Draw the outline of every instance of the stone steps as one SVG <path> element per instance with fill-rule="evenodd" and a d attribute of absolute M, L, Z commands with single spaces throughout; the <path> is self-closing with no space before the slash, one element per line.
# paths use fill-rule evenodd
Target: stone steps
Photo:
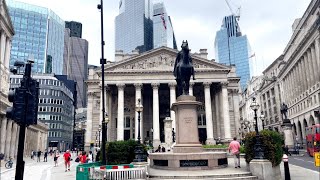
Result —
<path fill-rule="evenodd" d="M 242 173 L 237 173 L 227 174 L 229 173 L 221 174 L 208 174 L 204 173 L 203 175 L 196 175 L 186 174 L 172 175 L 168 174 L 158 175 L 149 175 L 149 179 L 152 180 L 177 180 L 177 179 L 181 180 L 200 179 L 220 180 L 255 180 L 259 179 L 255 176 L 251 176 L 253 175 L 249 172 L 240 172 Z"/>

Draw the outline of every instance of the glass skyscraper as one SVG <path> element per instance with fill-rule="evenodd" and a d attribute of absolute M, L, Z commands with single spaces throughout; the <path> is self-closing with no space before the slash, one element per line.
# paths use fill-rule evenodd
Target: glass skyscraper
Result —
<path fill-rule="evenodd" d="M 119 5 L 119 15 L 115 19 L 115 50 L 123 50 L 124 53 L 131 53 L 132 50 L 139 49 L 140 53 L 153 49 L 153 24 L 152 20 L 153 12 L 153 5 L 152 0 L 120 0 Z"/>
<path fill-rule="evenodd" d="M 46 8 L 11 0 L 8 0 L 9 13 L 15 30 L 15 34 L 12 41 L 10 65 L 11 67 L 16 60 L 25 61 L 32 58 L 35 62 L 32 68 L 32 72 L 43 73 L 49 73 L 62 74 L 63 65 L 64 37 L 64 32 L 65 24 L 63 20 L 51 10 Z"/>
<path fill-rule="evenodd" d="M 171 22 L 170 16 L 168 16 L 168 15 L 165 8 L 164 3 L 160 2 L 162 3 L 157 3 L 153 5 L 153 42 L 154 48 L 158 48 L 159 47 L 164 46 L 172 48 L 177 49 L 176 42 L 174 39 L 174 35 L 173 28 Z"/>
<path fill-rule="evenodd" d="M 246 35 L 242 35 L 236 16 L 232 15 L 224 17 L 222 25 L 220 30 L 216 32 L 215 45 L 215 51 L 216 61 L 223 64 L 230 65 L 234 64 L 236 67 L 236 74 L 241 77 L 240 81 L 240 85 L 243 90 L 246 86 L 246 83 L 249 81 L 252 74 L 252 69 L 251 64 L 249 61 L 249 57 L 251 52 L 249 43 Z"/>

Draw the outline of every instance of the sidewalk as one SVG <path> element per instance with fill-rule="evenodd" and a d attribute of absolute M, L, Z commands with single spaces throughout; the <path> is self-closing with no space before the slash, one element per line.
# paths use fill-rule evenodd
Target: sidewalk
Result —
<path fill-rule="evenodd" d="M 10 169 L 8 169 L 5 167 L 5 163 L 8 161 L 1 161 L 0 174 L 10 171 L 12 171 L 16 169 L 16 159 L 14 159 L 13 162 L 13 167 Z M 30 156 L 26 157 L 25 155 L 24 159 L 25 163 L 25 166 L 30 165 L 36 164 L 37 162 L 37 158 L 35 157 L 33 161 Z M 49 162 L 53 161 L 53 156 L 51 156 L 49 155 L 47 159 L 48 161 Z M 44 159 L 44 158 L 42 154 L 40 161 L 42 162 Z"/>

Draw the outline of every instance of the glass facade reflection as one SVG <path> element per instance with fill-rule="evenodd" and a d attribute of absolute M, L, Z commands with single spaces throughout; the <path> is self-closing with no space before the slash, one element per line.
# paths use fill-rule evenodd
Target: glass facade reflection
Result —
<path fill-rule="evenodd" d="M 251 64 L 249 61 L 249 57 L 251 54 L 250 46 L 246 35 L 242 35 L 237 20 L 235 16 L 231 15 L 232 16 L 227 16 L 223 18 L 223 23 L 220 30 L 216 32 L 215 45 L 215 49 L 216 61 L 224 64 L 229 65 L 233 64 L 236 65 L 236 71 L 237 75 L 241 77 L 240 82 L 242 90 L 246 85 L 246 84 L 250 79 L 252 72 Z"/>
<path fill-rule="evenodd" d="M 173 30 L 170 18 L 167 13 L 165 8 L 164 3 L 157 3 L 153 5 L 153 42 L 154 48 L 158 48 L 159 47 L 164 46 L 177 49 L 176 45 L 174 45 L 175 43 Z"/>
<path fill-rule="evenodd" d="M 46 8 L 28 4 L 11 0 L 8 0 L 9 13 L 15 30 L 15 34 L 12 41 L 10 65 L 11 67 L 16 60 L 25 61 L 30 58 L 34 60 L 35 62 L 32 68 L 32 72 L 45 73 L 47 69 L 51 69 L 51 73 L 62 74 L 63 60 L 64 30 L 65 24 L 63 20 L 53 12 Z"/>
<path fill-rule="evenodd" d="M 120 0 L 119 7 L 119 15 L 115 19 L 115 50 L 123 50 L 124 53 L 131 53 L 132 50 L 139 49 L 140 53 L 153 49 L 153 24 L 152 19 L 153 5 L 152 0 Z"/>

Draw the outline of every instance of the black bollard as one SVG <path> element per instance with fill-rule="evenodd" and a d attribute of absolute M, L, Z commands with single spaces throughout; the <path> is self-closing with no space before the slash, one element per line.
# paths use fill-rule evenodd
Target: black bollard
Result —
<path fill-rule="evenodd" d="M 289 168 L 288 159 L 288 157 L 285 153 L 283 156 L 284 170 L 285 180 L 291 180 Z"/>

